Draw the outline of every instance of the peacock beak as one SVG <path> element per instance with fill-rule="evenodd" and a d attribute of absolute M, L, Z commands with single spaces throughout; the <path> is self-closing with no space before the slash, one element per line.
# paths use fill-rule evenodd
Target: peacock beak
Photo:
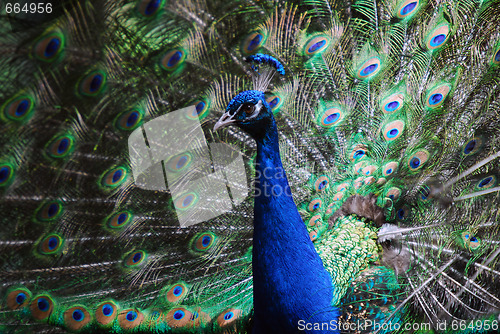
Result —
<path fill-rule="evenodd" d="M 235 114 L 232 115 L 232 116 L 227 112 L 222 115 L 222 116 L 215 125 L 213 129 L 213 131 L 217 131 L 219 129 L 227 126 L 231 124 L 236 122 L 236 119 L 234 119 Z"/>

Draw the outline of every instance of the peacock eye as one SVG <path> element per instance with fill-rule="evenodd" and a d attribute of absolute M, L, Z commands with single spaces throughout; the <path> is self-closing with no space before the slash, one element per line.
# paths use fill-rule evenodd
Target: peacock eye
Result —
<path fill-rule="evenodd" d="M 255 105 L 248 103 L 244 104 L 243 104 L 240 110 L 244 112 L 247 116 L 251 116 L 255 111 L 256 110 Z"/>

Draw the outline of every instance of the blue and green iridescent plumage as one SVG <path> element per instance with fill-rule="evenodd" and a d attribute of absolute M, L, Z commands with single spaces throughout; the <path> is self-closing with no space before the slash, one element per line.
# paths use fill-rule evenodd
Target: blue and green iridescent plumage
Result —
<path fill-rule="evenodd" d="M 500 326 L 500 84 L 500 1 L 494 0 L 281 1 L 66 0 L 53 5 L 50 13 L 29 13 L 30 1 L 26 1 L 28 12 L 8 13 L 1 7 L 0 26 L 0 278 L 0 333 L 74 333 L 256 333 L 289 331 L 302 316 L 320 322 L 334 317 L 342 333 L 406 333 L 409 324 L 417 333 L 497 333 Z M 146 122 L 190 106 L 187 120 L 199 120 L 209 145 L 227 143 L 242 155 L 247 180 L 229 186 L 234 204 L 240 190 L 249 194 L 229 211 L 195 225 L 181 227 L 177 215 L 216 210 L 222 203 L 204 201 L 204 191 L 212 190 L 204 174 L 217 178 L 217 165 L 200 163 L 201 150 L 176 154 L 162 163 L 162 175 L 175 175 L 168 189 L 153 189 L 134 173 L 128 138 L 135 131 L 147 133 Z M 272 193 L 270 197 L 250 196 L 267 185 L 278 185 L 291 195 Z M 184 178 L 186 170 L 200 178 L 199 187 L 191 190 Z M 213 131 L 215 123 L 233 118 L 240 123 Z M 282 166 L 284 173 L 261 177 L 269 168 L 278 173 Z M 329 332 L 313 326 L 305 332 Z"/>

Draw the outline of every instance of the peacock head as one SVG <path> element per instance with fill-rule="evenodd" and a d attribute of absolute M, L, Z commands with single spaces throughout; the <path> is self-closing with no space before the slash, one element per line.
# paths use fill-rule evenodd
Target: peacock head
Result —
<path fill-rule="evenodd" d="M 264 137 L 267 132 L 275 126 L 274 120 L 271 109 L 262 91 L 254 90 L 249 90 L 238 94 L 228 105 L 225 112 L 215 125 L 214 130 L 233 124 L 245 131 L 255 139 L 258 140 Z"/>

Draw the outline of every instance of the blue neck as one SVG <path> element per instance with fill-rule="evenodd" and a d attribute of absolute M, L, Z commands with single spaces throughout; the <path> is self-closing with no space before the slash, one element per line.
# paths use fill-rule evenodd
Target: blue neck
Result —
<path fill-rule="evenodd" d="M 331 277 L 324 268 L 294 203 L 286 176 L 283 170 L 279 152 L 278 135 L 276 125 L 273 119 L 270 131 L 257 140 L 256 178 L 254 211 L 253 264 L 254 302 L 254 333 L 295 333 L 301 328 L 301 323 L 335 323 L 338 317 L 338 310 L 331 306 L 333 288 Z"/>

